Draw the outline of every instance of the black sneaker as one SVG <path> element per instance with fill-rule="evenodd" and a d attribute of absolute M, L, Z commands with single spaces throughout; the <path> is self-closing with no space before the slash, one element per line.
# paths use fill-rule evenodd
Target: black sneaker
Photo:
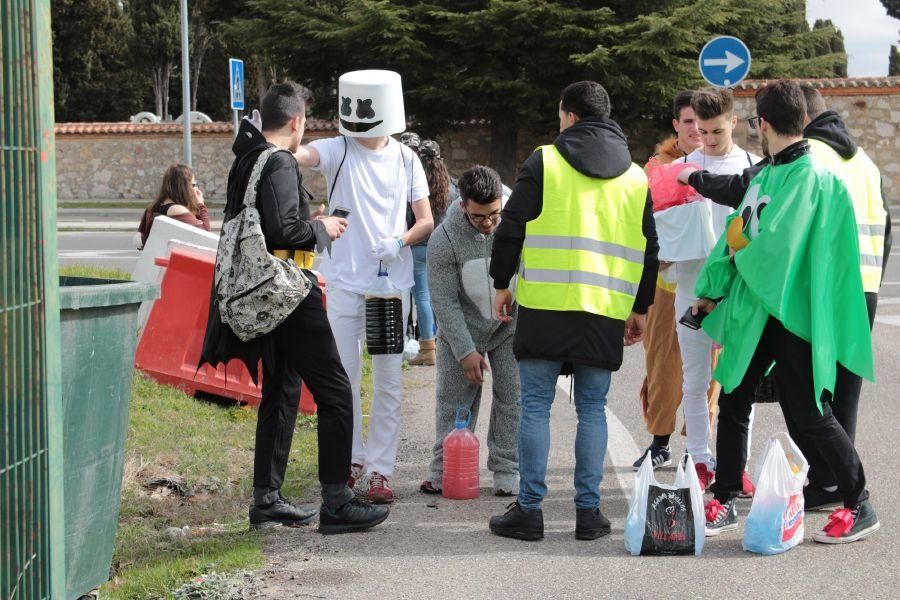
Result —
<path fill-rule="evenodd" d="M 813 541 L 830 544 L 843 544 L 857 541 L 877 531 L 881 526 L 868 498 L 849 508 L 842 508 L 835 511 L 830 515 L 828 524 L 820 531 L 813 534 Z"/>
<path fill-rule="evenodd" d="M 576 522 L 575 537 L 579 540 L 594 540 L 607 535 L 611 533 L 611 526 L 610 521 L 599 511 L 599 507 L 592 509 L 576 509 Z"/>
<path fill-rule="evenodd" d="M 734 530 L 738 528 L 737 513 L 735 503 L 735 499 L 731 498 L 723 504 L 714 499 L 707 503 L 705 511 L 706 516 L 705 535 L 708 537 L 714 537 L 725 531 Z"/>
<path fill-rule="evenodd" d="M 538 509 L 526 511 L 521 508 L 517 501 L 507 505 L 507 512 L 503 515 L 491 517 L 489 524 L 490 530 L 497 535 L 528 541 L 539 540 L 543 538 L 543 519 L 542 510 Z"/>
<path fill-rule="evenodd" d="M 268 505 L 260 506 L 256 505 L 250 506 L 249 512 L 250 528 L 257 530 L 263 530 L 279 526 L 297 527 L 311 522 L 317 516 L 317 511 L 313 508 L 298 506 L 290 503 L 280 497 L 278 500 Z"/>
<path fill-rule="evenodd" d="M 669 446 L 658 446 L 650 445 L 644 452 L 633 464 L 633 470 L 638 471 L 646 457 L 648 451 L 651 453 L 651 463 L 654 469 L 661 467 L 667 466 L 672 464 L 671 450 Z"/>
<path fill-rule="evenodd" d="M 389 516 L 389 508 L 385 506 L 376 506 L 362 500 L 354 498 L 339 508 L 335 509 L 329 509 L 323 504 L 319 513 L 319 532 L 325 535 L 347 533 L 369 529 L 383 522 Z"/>
<path fill-rule="evenodd" d="M 804 502 L 805 511 L 828 510 L 832 510 L 843 506 L 843 501 L 838 489 L 830 492 L 812 484 L 803 488 Z"/>

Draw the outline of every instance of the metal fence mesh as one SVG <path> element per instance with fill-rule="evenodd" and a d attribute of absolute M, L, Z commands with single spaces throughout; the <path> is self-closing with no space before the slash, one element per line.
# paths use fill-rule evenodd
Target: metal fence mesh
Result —
<path fill-rule="evenodd" d="M 50 535 L 49 518 L 47 405 L 45 328 L 44 229 L 42 218 L 40 119 L 37 92 L 36 44 L 50 44 L 50 39 L 35 40 L 35 33 L 44 29 L 34 27 L 38 0 L 0 0 L 0 45 L 3 71 L 0 77 L 0 230 L 0 434 L 0 591 L 0 598 L 42 599 L 50 597 Z"/>

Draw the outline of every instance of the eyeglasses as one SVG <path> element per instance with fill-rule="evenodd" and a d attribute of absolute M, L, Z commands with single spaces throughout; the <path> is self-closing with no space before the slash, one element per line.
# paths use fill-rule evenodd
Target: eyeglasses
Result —
<path fill-rule="evenodd" d="M 489 221 L 493 223 L 497 222 L 501 216 L 501 211 L 497 211 L 486 215 L 471 214 L 466 208 L 465 212 L 470 221 L 475 224 L 482 224 L 486 221 Z"/>
<path fill-rule="evenodd" d="M 758 129 L 763 118 L 758 115 L 754 115 L 756 116 L 749 117 L 747 120 L 750 129 L 754 130 Z"/>
<path fill-rule="evenodd" d="M 199 189 L 200 187 L 200 182 L 199 182 L 195 180 L 195 181 L 192 182 L 192 187 L 195 188 Z"/>

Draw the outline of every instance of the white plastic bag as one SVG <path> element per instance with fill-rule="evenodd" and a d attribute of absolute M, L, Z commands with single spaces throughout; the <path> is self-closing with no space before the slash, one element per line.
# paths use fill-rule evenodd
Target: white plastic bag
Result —
<path fill-rule="evenodd" d="M 407 338 L 406 343 L 405 341 L 403 352 L 403 356 L 404 360 L 409 361 L 417 356 L 420 348 L 419 343 L 416 339 L 412 338 Z"/>
<path fill-rule="evenodd" d="M 743 550 L 769 555 L 785 552 L 802 542 L 804 534 L 804 510 L 803 487 L 809 466 L 804 456 L 787 433 L 777 433 L 767 440 L 762 460 L 757 466 L 755 476 L 756 487 L 750 512 L 746 521 L 743 542 Z"/>
<path fill-rule="evenodd" d="M 635 487 L 624 529 L 625 548 L 633 555 L 666 554 L 701 554 L 705 539 L 705 518 L 702 493 L 692 459 L 688 454 L 685 462 L 679 461 L 674 485 L 658 484 L 653 471 L 652 461 L 649 450 L 635 478 Z"/>

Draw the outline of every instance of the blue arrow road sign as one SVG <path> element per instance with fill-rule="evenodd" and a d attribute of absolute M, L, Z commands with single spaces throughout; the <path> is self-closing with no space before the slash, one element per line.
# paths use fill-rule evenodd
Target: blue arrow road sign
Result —
<path fill-rule="evenodd" d="M 244 110 L 244 76 L 243 61 L 239 59 L 229 58 L 230 84 L 230 102 L 232 110 Z"/>
<path fill-rule="evenodd" d="M 737 38 L 730 36 L 721 36 L 712 39 L 702 49 L 699 56 L 699 67 L 701 75 L 712 85 L 718 87 L 734 87 L 748 76 L 751 64 L 751 57 L 749 49 L 744 42 Z"/>

